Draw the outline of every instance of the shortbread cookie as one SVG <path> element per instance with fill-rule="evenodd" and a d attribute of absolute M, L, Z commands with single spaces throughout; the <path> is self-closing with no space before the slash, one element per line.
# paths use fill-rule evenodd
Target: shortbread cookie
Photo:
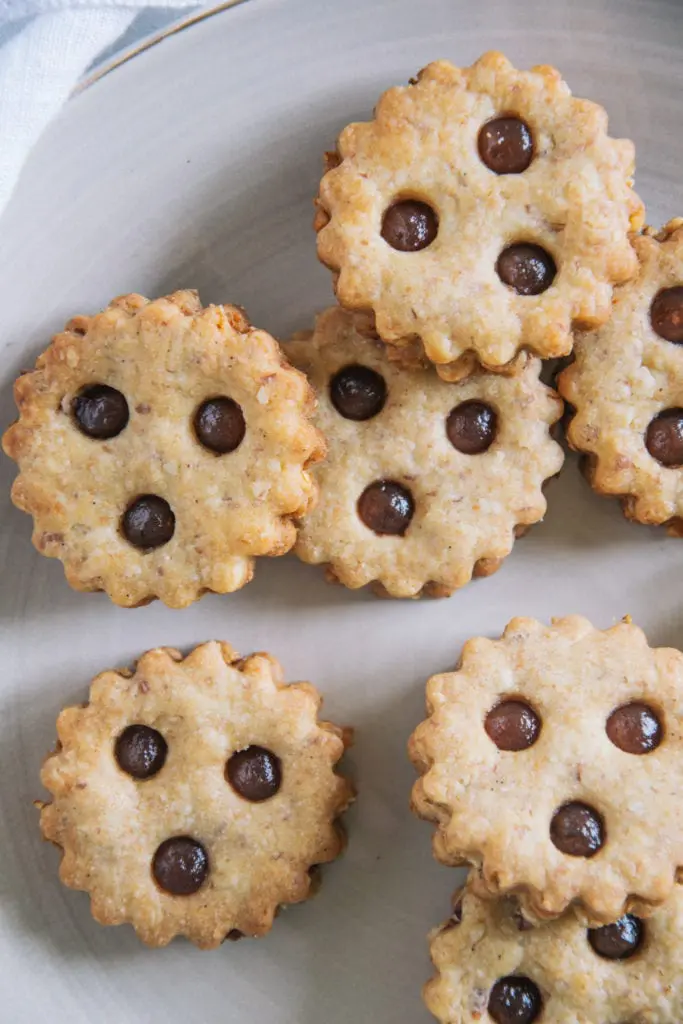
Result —
<path fill-rule="evenodd" d="M 683 536 L 683 219 L 670 222 L 657 236 L 647 232 L 633 242 L 641 264 L 637 278 L 615 290 L 613 312 L 610 321 L 598 330 L 578 336 L 575 351 L 575 362 L 560 375 L 559 386 L 576 411 L 567 431 L 571 446 L 586 454 L 586 472 L 597 493 L 620 496 L 627 517 L 646 524 L 666 524 L 671 534 Z"/>
<path fill-rule="evenodd" d="M 315 471 L 320 493 L 318 505 L 302 519 L 295 551 L 306 562 L 327 565 L 330 577 L 354 588 L 375 581 L 391 596 L 448 595 L 473 577 L 492 573 L 511 550 L 516 534 L 541 519 L 547 506 L 542 489 L 545 480 L 558 472 L 563 460 L 562 448 L 550 437 L 550 426 L 560 417 L 562 406 L 556 394 L 539 381 L 539 360 L 527 358 L 515 377 L 479 372 L 456 384 L 442 381 L 431 367 L 406 367 L 389 360 L 367 317 L 334 307 L 319 315 L 314 333 L 285 345 L 287 356 L 308 375 L 318 395 L 318 424 L 328 440 L 328 457 Z"/>
<path fill-rule="evenodd" d="M 572 901 L 581 905 L 588 919 L 608 923 L 629 910 L 646 916 L 669 896 L 683 861 L 683 818 L 680 814 L 680 775 L 683 770 L 683 654 L 673 649 L 650 649 L 642 630 L 625 621 L 605 631 L 595 630 L 586 619 L 571 615 L 547 626 L 531 619 L 512 619 L 500 640 L 477 638 L 466 642 L 458 670 L 431 678 L 427 687 L 428 719 L 420 725 L 410 740 L 410 755 L 422 776 L 413 789 L 414 811 L 439 826 L 434 841 L 435 857 L 446 864 L 474 864 L 473 885 L 482 896 L 519 892 L 526 913 L 538 919 L 557 917 Z"/>
<path fill-rule="evenodd" d="M 258 654 L 241 661 L 229 645 L 213 642 L 199 646 L 185 658 L 175 649 L 156 649 L 141 656 L 134 671 L 105 671 L 92 682 L 89 704 L 64 709 L 57 720 L 59 744 L 43 765 L 42 780 L 53 799 L 41 811 L 42 834 L 63 850 L 59 877 L 67 886 L 89 892 L 93 917 L 102 924 L 131 923 L 145 944 L 165 946 L 175 935 L 185 935 L 201 948 L 216 947 L 227 937 L 264 935 L 270 928 L 279 906 L 304 900 L 310 895 L 312 867 L 337 857 L 343 842 L 336 820 L 352 799 L 351 785 L 333 770 L 344 749 L 343 731 L 316 718 L 321 699 L 310 684 L 283 685 L 280 665 L 268 655 Z"/>
<path fill-rule="evenodd" d="M 635 149 L 630 141 L 609 138 L 605 111 L 596 104 L 574 98 L 556 70 L 545 66 L 519 72 L 500 53 L 487 53 L 471 67 L 460 70 L 444 60 L 428 65 L 409 86 L 389 90 L 381 97 L 372 122 L 351 124 L 341 134 L 320 186 L 317 221 L 319 258 L 336 273 L 337 298 L 346 307 L 374 312 L 380 337 L 398 347 L 420 340 L 428 356 L 450 380 L 466 375 L 476 359 L 492 370 L 504 369 L 524 347 L 545 358 L 565 355 L 572 349 L 571 325 L 596 325 L 608 319 L 613 284 L 629 279 L 638 266 L 627 236 L 642 225 L 642 204 L 631 188 Z"/>
<path fill-rule="evenodd" d="M 232 306 L 201 307 L 197 294 L 188 290 L 151 302 L 135 294 L 120 298 L 98 316 L 74 318 L 38 359 L 35 370 L 18 378 L 14 389 L 20 418 L 3 437 L 5 452 L 18 462 L 20 471 L 11 494 L 16 505 L 34 517 L 33 541 L 38 550 L 63 562 L 68 582 L 79 591 L 105 590 L 116 604 L 136 606 L 158 597 L 172 607 L 184 607 L 207 591 L 222 593 L 236 590 L 252 578 L 254 555 L 283 555 L 295 541 L 292 515 L 304 512 L 316 494 L 307 466 L 324 452 L 323 440 L 310 422 L 314 398 L 303 376 L 287 365 L 271 336 L 250 326 L 242 311 Z"/>
<path fill-rule="evenodd" d="M 683 892 L 677 887 L 667 904 L 645 921 L 629 914 L 611 924 L 589 930 L 571 913 L 535 929 L 526 926 L 513 899 L 483 902 L 467 889 L 457 897 L 452 918 L 431 935 L 431 954 L 437 973 L 424 989 L 426 1006 L 442 1024 L 474 1024 L 485 1019 L 500 1024 L 531 1024 L 535 1021 L 547 1021 L 553 1024 L 595 1024 L 599 1022 L 647 1022 L 651 1024 L 672 1024 L 683 1017 L 683 982 L 680 965 L 683 936 Z"/>

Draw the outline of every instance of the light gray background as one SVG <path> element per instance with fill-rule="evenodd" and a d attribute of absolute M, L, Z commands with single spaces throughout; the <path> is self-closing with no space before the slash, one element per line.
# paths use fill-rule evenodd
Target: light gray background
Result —
<path fill-rule="evenodd" d="M 39 557 L 30 547 L 30 519 L 11 508 L 7 492 L 15 469 L 5 458 L 0 464 L 1 523 L 0 817 L 3 845 L 0 873 L 0 1023 L 68 1021 L 72 1024 L 238 1024 L 427 1023 L 419 988 L 429 973 L 424 935 L 445 916 L 456 875 L 431 861 L 428 826 L 411 819 L 406 805 L 413 774 L 404 754 L 407 736 L 422 716 L 424 679 L 453 664 L 468 634 L 497 634 L 514 614 L 554 615 L 580 611 L 604 627 L 629 611 L 657 644 L 681 644 L 681 542 L 622 521 L 617 506 L 590 494 L 572 458 L 550 490 L 547 520 L 520 543 L 500 573 L 440 602 L 391 602 L 326 586 L 319 571 L 288 558 L 259 564 L 255 582 L 238 595 L 206 598 L 192 609 L 175 612 L 157 604 L 133 612 L 114 608 L 104 596 L 71 593 L 58 564 Z M 0 228 L 0 342 L 3 346 L 0 415 L 4 425 L 12 419 L 11 382 L 71 314 L 100 308 L 116 293 L 198 286 L 205 300 L 244 303 L 254 321 L 280 335 L 309 324 L 312 313 L 331 299 L 329 275 L 316 264 L 311 205 L 324 151 L 344 123 L 369 114 L 380 92 L 438 56 L 468 63 L 487 48 L 501 48 L 521 67 L 544 61 L 559 65 L 576 93 L 604 102 L 610 112 L 612 133 L 637 140 L 639 189 L 654 224 L 682 212 L 683 5 L 677 0 L 519 0 L 385 0 L 250 0 L 147 51 L 73 100 L 36 149 Z M 102 929 L 90 919 L 87 896 L 62 890 L 57 880 L 57 853 L 40 841 L 32 799 L 41 795 L 37 774 L 61 705 L 83 699 L 90 677 L 102 668 L 130 663 L 141 650 L 163 644 L 187 646 L 211 637 L 227 639 L 243 652 L 266 647 L 282 659 L 289 679 L 310 678 L 324 691 L 328 716 L 357 727 L 357 743 L 348 760 L 360 787 L 346 857 L 327 870 L 319 898 L 283 914 L 270 937 L 201 953 L 181 941 L 160 952 L 143 949 L 130 928 Z"/>

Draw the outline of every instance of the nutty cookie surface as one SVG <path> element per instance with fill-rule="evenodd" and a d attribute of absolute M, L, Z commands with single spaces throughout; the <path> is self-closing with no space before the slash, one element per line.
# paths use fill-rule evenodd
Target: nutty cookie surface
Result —
<path fill-rule="evenodd" d="M 368 317 L 333 307 L 319 315 L 313 335 L 285 344 L 286 356 L 308 375 L 318 395 L 317 424 L 328 439 L 328 457 L 314 470 L 319 489 L 319 503 L 301 520 L 295 552 L 306 562 L 327 565 L 331 577 L 352 588 L 375 582 L 393 597 L 412 597 L 424 592 L 444 596 L 469 581 L 472 575 L 486 575 L 495 570 L 512 548 L 516 532 L 541 519 L 547 507 L 541 485 L 560 470 L 563 458 L 560 446 L 550 437 L 549 428 L 561 414 L 561 401 L 538 380 L 539 360 L 528 358 L 515 377 L 480 373 L 456 384 L 442 381 L 432 368 L 409 367 L 390 361 L 386 349 L 373 332 Z"/>
<path fill-rule="evenodd" d="M 381 97 L 372 122 L 351 124 L 341 134 L 320 186 L 317 221 L 319 258 L 337 274 L 337 298 L 346 307 L 374 312 L 379 336 L 392 345 L 403 346 L 417 338 L 442 375 L 455 379 L 467 374 L 477 359 L 488 368 L 501 370 L 525 347 L 546 358 L 567 354 L 572 347 L 571 325 L 595 325 L 608 319 L 613 284 L 629 279 L 638 265 L 627 236 L 642 225 L 642 205 L 630 186 L 635 153 L 631 142 L 608 137 L 606 112 L 594 103 L 574 98 L 556 70 L 545 66 L 519 72 L 500 53 L 487 53 L 470 68 L 459 69 L 444 60 L 428 65 L 409 86 L 391 89 Z"/>
<path fill-rule="evenodd" d="M 158 649 L 143 654 L 133 672 L 107 671 L 93 681 L 88 705 L 64 709 L 57 720 L 59 746 L 43 765 L 42 780 L 53 799 L 41 811 L 42 834 L 63 850 L 59 876 L 67 886 L 89 892 L 93 916 L 102 924 L 131 923 L 144 943 L 159 946 L 182 934 L 205 949 L 219 945 L 229 934 L 262 935 L 268 931 L 279 906 L 307 899 L 311 889 L 310 869 L 339 855 L 343 842 L 335 820 L 352 800 L 352 788 L 333 768 L 345 749 L 341 730 L 316 718 L 321 698 L 309 683 L 283 685 L 280 665 L 268 655 L 256 654 L 242 661 L 228 645 L 214 642 L 199 646 L 185 658 L 176 650 Z"/>
<path fill-rule="evenodd" d="M 75 318 L 40 357 L 34 370 L 18 378 L 14 389 L 20 417 L 3 438 L 4 449 L 20 466 L 11 496 L 16 505 L 34 517 L 34 545 L 44 554 L 62 560 L 68 582 L 78 590 L 105 590 L 114 602 L 133 607 L 157 597 L 173 607 L 185 606 L 207 591 L 234 592 L 252 577 L 254 556 L 284 554 L 295 541 L 292 516 L 305 510 L 316 494 L 307 466 L 325 450 L 322 439 L 310 422 L 314 399 L 303 376 L 287 365 L 275 340 L 251 326 L 239 308 L 227 306 L 202 307 L 195 292 L 181 292 L 152 302 L 136 295 L 122 297 L 97 316 Z"/>
<path fill-rule="evenodd" d="M 473 885 L 482 896 L 518 892 L 527 915 L 539 919 L 556 917 L 575 901 L 591 921 L 612 922 L 629 910 L 646 916 L 669 897 L 683 862 L 683 822 L 678 811 L 679 774 L 683 766 L 683 654 L 673 649 L 650 649 L 643 632 L 626 621 L 600 632 L 579 616 L 570 616 L 546 626 L 532 619 L 513 619 L 499 640 L 476 638 L 465 643 L 458 670 L 433 677 L 427 685 L 428 717 L 410 739 L 410 755 L 422 776 L 413 789 L 413 807 L 420 816 L 437 824 L 434 855 L 445 864 L 474 864 Z"/>
<path fill-rule="evenodd" d="M 587 476 L 597 493 L 620 496 L 626 516 L 645 524 L 666 524 L 673 535 L 683 535 L 683 220 L 671 221 L 658 235 L 644 234 L 633 241 L 640 263 L 637 278 L 615 290 L 611 321 L 597 330 L 578 336 L 574 363 L 561 373 L 558 387 L 576 411 L 567 431 L 571 446 L 587 455 Z"/>
<path fill-rule="evenodd" d="M 561 1024 L 593 1024 L 597 1021 L 642 1021 L 651 1024 L 671 1024 L 683 1014 L 683 987 L 680 969 L 680 949 L 683 938 L 683 893 L 678 887 L 668 902 L 646 921 L 629 914 L 609 925 L 588 929 L 571 913 L 537 928 L 526 928 L 513 899 L 481 902 L 469 889 L 457 897 L 452 918 L 431 935 L 431 954 L 437 973 L 424 989 L 426 1006 L 442 1024 L 470 1024 L 487 1019 L 499 1024 L 529 1024 L 540 1020 Z"/>

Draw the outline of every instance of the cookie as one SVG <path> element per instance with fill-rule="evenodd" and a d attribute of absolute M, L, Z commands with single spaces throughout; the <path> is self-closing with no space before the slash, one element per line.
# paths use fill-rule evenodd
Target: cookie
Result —
<path fill-rule="evenodd" d="M 678 887 L 666 905 L 645 921 L 629 914 L 609 925 L 589 930 L 571 913 L 537 928 L 527 928 L 513 899 L 483 903 L 469 889 L 457 897 L 450 920 L 430 936 L 431 955 L 437 973 L 424 989 L 425 1005 L 442 1024 L 473 1024 L 484 1019 L 500 1024 L 529 1024 L 540 1020 L 561 1024 L 589 1024 L 606 1021 L 642 1021 L 651 1024 L 671 1024 L 683 1016 L 683 987 L 680 968 L 680 950 L 683 939 L 683 893 Z"/>
<path fill-rule="evenodd" d="M 264 653 L 241 660 L 228 644 L 213 642 L 196 647 L 186 658 L 173 649 L 155 649 L 141 656 L 134 671 L 106 671 L 92 682 L 89 703 L 63 710 L 57 720 L 58 744 L 43 766 L 42 781 L 53 797 L 41 810 L 42 835 L 64 851 L 59 872 L 64 885 L 90 893 L 92 914 L 101 925 L 131 923 L 142 940 L 150 946 L 162 946 L 182 934 L 201 948 L 214 948 L 227 937 L 260 936 L 269 931 L 279 906 L 304 900 L 311 894 L 311 869 L 338 856 L 343 838 L 335 821 L 352 799 L 351 785 L 333 770 L 346 745 L 341 730 L 316 718 L 321 698 L 309 683 L 283 685 L 280 664 Z"/>
<path fill-rule="evenodd" d="M 588 478 L 597 493 L 620 497 L 626 517 L 642 523 L 667 526 L 670 533 L 683 537 L 683 219 L 670 222 L 659 234 L 646 233 L 634 240 L 640 270 L 634 280 L 615 289 L 611 321 L 597 330 L 580 335 L 575 345 L 575 361 L 559 377 L 559 387 L 575 411 L 567 431 L 570 445 L 586 455 L 585 466 Z"/>
<path fill-rule="evenodd" d="M 314 470 L 319 489 L 319 503 L 302 518 L 295 551 L 305 562 L 327 565 L 329 577 L 355 589 L 373 581 L 391 596 L 447 595 L 477 575 L 489 575 L 511 551 L 515 535 L 542 518 L 547 505 L 542 490 L 544 481 L 558 473 L 564 458 L 560 446 L 550 437 L 550 427 L 560 417 L 562 405 L 556 394 L 539 381 L 539 361 L 526 356 L 515 377 L 479 372 L 456 384 L 442 381 L 431 367 L 407 367 L 390 360 L 372 328 L 371 318 L 333 306 L 318 317 L 314 333 L 285 344 L 287 357 L 308 375 L 318 395 L 317 424 L 328 439 L 328 458 Z"/>
<path fill-rule="evenodd" d="M 473 886 L 480 895 L 519 893 L 525 912 L 534 919 L 554 918 L 575 902 L 590 920 L 608 924 L 630 910 L 645 917 L 671 895 L 677 872 L 683 870 L 683 821 L 679 813 L 679 780 L 683 765 L 683 654 L 673 649 L 650 649 L 642 631 L 627 621 L 601 632 L 580 616 L 569 616 L 547 626 L 528 618 L 513 619 L 500 639 L 473 638 L 465 644 L 457 671 L 434 676 L 427 685 L 428 717 L 410 739 L 410 756 L 422 776 L 413 789 L 413 810 L 436 825 L 434 855 L 445 864 L 474 864 Z"/>
<path fill-rule="evenodd" d="M 644 208 L 632 189 L 634 147 L 630 141 L 609 138 L 605 110 L 593 103 L 573 97 L 557 71 L 544 65 L 527 72 L 516 70 L 501 53 L 486 53 L 470 68 L 460 69 L 443 60 L 428 65 L 409 86 L 391 89 L 381 97 L 372 122 L 351 124 L 340 134 L 336 153 L 329 155 L 317 202 L 318 255 L 335 274 L 337 297 L 344 306 L 374 312 L 380 337 L 399 348 L 419 339 L 429 359 L 451 380 L 467 375 L 477 359 L 491 370 L 506 370 L 520 350 L 526 348 L 545 358 L 566 355 L 572 348 L 572 326 L 596 325 L 608 320 L 613 285 L 631 278 L 638 266 L 628 236 L 642 224 Z"/>
<path fill-rule="evenodd" d="M 302 513 L 316 496 L 308 465 L 325 451 L 322 439 L 310 422 L 314 398 L 303 376 L 286 363 L 275 340 L 251 326 L 242 311 L 230 305 L 202 308 L 195 292 L 180 292 L 152 302 L 137 295 L 122 296 L 96 317 L 76 317 L 37 360 L 36 369 L 18 378 L 14 390 L 20 418 L 3 436 L 4 450 L 20 467 L 12 492 L 13 503 L 34 517 L 34 545 L 44 554 L 61 559 L 70 586 L 83 591 L 104 590 L 117 605 L 137 606 L 158 597 L 172 607 L 184 607 L 208 591 L 223 593 L 237 590 L 251 579 L 255 555 L 283 555 L 295 542 L 294 515 Z"/>

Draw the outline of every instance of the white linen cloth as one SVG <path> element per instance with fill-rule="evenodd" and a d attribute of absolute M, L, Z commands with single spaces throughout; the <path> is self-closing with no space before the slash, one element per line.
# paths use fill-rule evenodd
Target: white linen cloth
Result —
<path fill-rule="evenodd" d="M 0 0 L 0 215 L 8 201 L 27 155 L 47 124 L 58 112 L 84 73 L 104 51 L 113 48 L 120 39 L 132 44 L 135 34 L 128 31 L 141 20 L 140 35 L 151 29 L 137 16 L 151 5 L 143 0 Z M 172 20 L 180 9 L 196 6 L 198 0 L 160 0 L 159 24 Z"/>

